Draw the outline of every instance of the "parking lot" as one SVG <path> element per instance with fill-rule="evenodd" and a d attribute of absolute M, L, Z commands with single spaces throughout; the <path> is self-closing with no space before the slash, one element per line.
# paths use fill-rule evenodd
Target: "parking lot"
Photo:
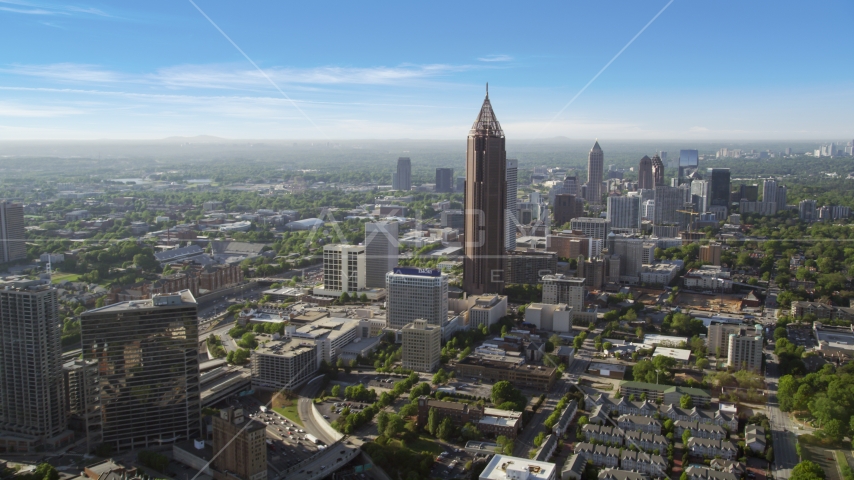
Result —
<path fill-rule="evenodd" d="M 447 479 L 452 478 L 463 477 L 465 472 L 464 467 L 467 462 L 473 459 L 472 455 L 467 453 L 461 449 L 447 447 L 447 449 L 435 458 L 435 462 L 431 470 L 431 476 L 437 478 L 443 478 Z"/>

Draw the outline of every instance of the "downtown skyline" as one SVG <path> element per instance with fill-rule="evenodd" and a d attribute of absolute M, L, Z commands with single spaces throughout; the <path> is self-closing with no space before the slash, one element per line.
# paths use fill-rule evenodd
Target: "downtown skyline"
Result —
<path fill-rule="evenodd" d="M 157 3 L 134 7 L 98 4 L 62 5 L 31 1 L 0 1 L 0 14 L 8 20 L 3 40 L 17 48 L 0 55 L 0 140 L 51 139 L 139 139 L 175 136 L 214 135 L 229 138 L 310 139 L 452 139 L 464 136 L 487 80 L 507 133 L 520 142 L 552 137 L 628 139 L 812 139 L 848 137 L 844 113 L 854 101 L 850 67 L 841 58 L 844 33 L 830 27 L 818 36 L 797 27 L 804 17 L 845 18 L 854 7 L 847 3 L 748 5 L 732 2 L 707 6 L 681 1 L 612 5 L 551 5 L 523 12 L 509 5 L 486 14 L 467 6 L 423 12 L 412 7 L 340 6 L 330 14 L 313 6 L 261 6 L 245 8 L 213 2 Z M 502 31 L 486 44 L 463 23 L 476 17 Z M 417 21 L 400 21 L 418 13 Z"/>

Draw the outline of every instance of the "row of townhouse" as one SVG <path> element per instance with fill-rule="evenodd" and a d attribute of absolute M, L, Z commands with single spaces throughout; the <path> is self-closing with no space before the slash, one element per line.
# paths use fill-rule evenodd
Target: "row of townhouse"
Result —
<path fill-rule="evenodd" d="M 610 468 L 607 468 L 600 471 L 597 477 L 597 480 L 648 480 L 648 476 L 642 473 Z"/>
<path fill-rule="evenodd" d="M 618 417 L 617 421 L 618 427 L 625 431 L 639 431 L 648 433 L 661 434 L 662 425 L 659 421 L 652 417 L 639 415 L 632 415 L 626 414 Z"/>
<path fill-rule="evenodd" d="M 687 467 L 684 472 L 688 479 L 689 480 L 740 480 L 741 477 L 729 472 L 715 470 L 710 468 L 699 466 L 692 466 Z"/>
<path fill-rule="evenodd" d="M 701 410 L 695 407 L 690 409 L 682 408 L 672 405 L 663 405 L 661 408 L 661 417 L 672 420 L 675 422 L 680 420 L 685 421 L 696 421 L 703 424 L 711 424 L 720 426 L 731 432 L 736 432 L 738 429 L 738 419 L 736 414 L 723 412 L 719 410 Z"/>
<path fill-rule="evenodd" d="M 607 444 L 623 445 L 623 441 L 625 437 L 625 432 L 621 429 L 617 427 L 589 424 L 587 424 L 582 427 L 582 432 L 587 442 L 596 441 Z"/>
<path fill-rule="evenodd" d="M 687 447 L 691 454 L 697 456 L 701 456 L 707 458 L 719 457 L 728 460 L 732 460 L 736 458 L 737 453 L 737 449 L 731 441 L 727 440 L 718 440 L 692 437 L 688 439 Z"/>
<path fill-rule="evenodd" d="M 575 416 L 578 410 L 578 402 L 575 400 L 571 400 L 567 405 L 553 428 L 553 433 L 558 436 L 563 436 L 572 420 Z"/>
<path fill-rule="evenodd" d="M 700 424 L 717 425 L 731 432 L 738 431 L 738 419 L 735 414 L 723 412 L 718 410 L 702 410 L 698 408 L 681 408 L 673 404 L 657 406 L 649 401 L 637 402 L 628 401 L 624 397 L 617 402 L 603 394 L 596 395 L 585 395 L 585 408 L 591 412 L 591 422 L 595 412 L 606 415 L 614 411 L 623 415 L 627 414 L 641 416 L 654 417 L 658 415 L 663 420 L 670 419 L 675 422 L 680 421 L 696 422 Z"/>
<path fill-rule="evenodd" d="M 625 431 L 618 427 L 603 426 L 590 424 L 587 424 L 582 427 L 582 432 L 587 442 L 599 442 L 606 444 L 621 446 L 634 446 L 640 450 L 653 452 L 662 455 L 666 453 L 669 442 L 664 436 L 657 434 L 638 431 Z"/>
<path fill-rule="evenodd" d="M 620 454 L 620 448 L 601 445 L 595 445 L 585 442 L 580 442 L 575 445 L 574 452 L 580 456 L 584 457 L 584 461 L 591 461 L 595 466 L 616 468 L 619 464 Z"/>
<path fill-rule="evenodd" d="M 675 430 L 675 435 L 680 438 L 682 437 L 684 431 L 687 430 L 691 432 L 689 436 L 693 437 L 704 438 L 718 440 L 724 440 L 727 436 L 727 430 L 718 425 L 701 423 L 697 421 L 676 420 L 674 424 Z"/>
<path fill-rule="evenodd" d="M 651 455 L 647 453 L 628 450 L 624 450 L 621 455 L 621 469 L 626 470 L 633 471 L 646 474 L 652 477 L 666 477 L 668 464 L 666 459 L 659 455 Z"/>
<path fill-rule="evenodd" d="M 549 460 L 554 453 L 559 443 L 559 436 L 551 434 L 546 436 L 541 445 L 533 460 L 545 462 Z"/>
<path fill-rule="evenodd" d="M 642 450 L 649 452 L 654 452 L 660 455 L 665 455 L 669 444 L 670 443 L 665 436 L 661 435 L 636 431 L 628 431 L 625 436 L 625 445 L 633 445 Z"/>
<path fill-rule="evenodd" d="M 597 406 L 601 406 L 605 413 L 609 413 L 615 411 L 622 415 L 626 414 L 650 416 L 654 416 L 659 410 L 658 406 L 652 402 L 648 401 L 630 401 L 625 397 L 618 399 L 612 399 L 603 394 L 597 395 L 585 395 L 585 406 L 586 410 L 590 411 Z"/>

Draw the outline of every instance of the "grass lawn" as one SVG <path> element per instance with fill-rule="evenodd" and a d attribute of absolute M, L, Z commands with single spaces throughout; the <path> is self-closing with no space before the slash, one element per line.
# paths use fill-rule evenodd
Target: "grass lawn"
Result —
<path fill-rule="evenodd" d="M 64 281 L 69 281 L 73 282 L 78 280 L 80 275 L 71 273 L 54 273 L 51 279 L 51 283 L 55 284 Z"/>
<path fill-rule="evenodd" d="M 407 448 L 417 453 L 428 452 L 432 455 L 437 455 L 445 449 L 429 437 L 421 436 L 417 440 L 410 442 L 403 446 L 400 441 L 394 441 L 395 444 L 402 447 Z"/>
<path fill-rule="evenodd" d="M 297 405 L 295 404 L 286 407 L 274 408 L 274 411 L 285 417 L 289 419 L 298 425 L 303 426 L 303 424 L 301 420 L 297 409 Z"/>

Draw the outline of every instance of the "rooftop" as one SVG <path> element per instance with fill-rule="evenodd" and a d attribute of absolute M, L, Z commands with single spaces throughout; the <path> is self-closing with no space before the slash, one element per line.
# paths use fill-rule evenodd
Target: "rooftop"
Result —
<path fill-rule="evenodd" d="M 587 370 L 596 370 L 601 371 L 603 370 L 621 372 L 625 372 L 626 368 L 625 365 L 606 363 L 590 363 Z"/>
<path fill-rule="evenodd" d="M 273 355 L 285 357 L 292 357 L 297 356 L 312 350 L 316 350 L 317 346 L 304 340 L 294 338 L 292 339 L 287 338 L 280 340 L 273 340 L 259 346 L 255 349 L 256 354 Z"/>
<path fill-rule="evenodd" d="M 690 357 L 692 351 L 684 349 L 678 349 L 658 346 L 652 356 L 664 356 L 678 360 L 683 362 L 687 362 Z"/>
<path fill-rule="evenodd" d="M 195 299 L 189 290 L 184 290 L 176 293 L 165 295 L 156 295 L 151 299 L 122 302 L 87 311 L 85 314 L 100 313 L 122 312 L 135 310 L 152 309 L 157 309 L 161 307 L 192 306 L 196 306 L 197 304 Z"/>
<path fill-rule="evenodd" d="M 480 475 L 479 480 L 506 480 L 515 479 L 540 480 L 547 480 L 556 476 L 556 470 L 557 466 L 553 463 L 531 460 L 523 458 L 495 454 Z"/>

